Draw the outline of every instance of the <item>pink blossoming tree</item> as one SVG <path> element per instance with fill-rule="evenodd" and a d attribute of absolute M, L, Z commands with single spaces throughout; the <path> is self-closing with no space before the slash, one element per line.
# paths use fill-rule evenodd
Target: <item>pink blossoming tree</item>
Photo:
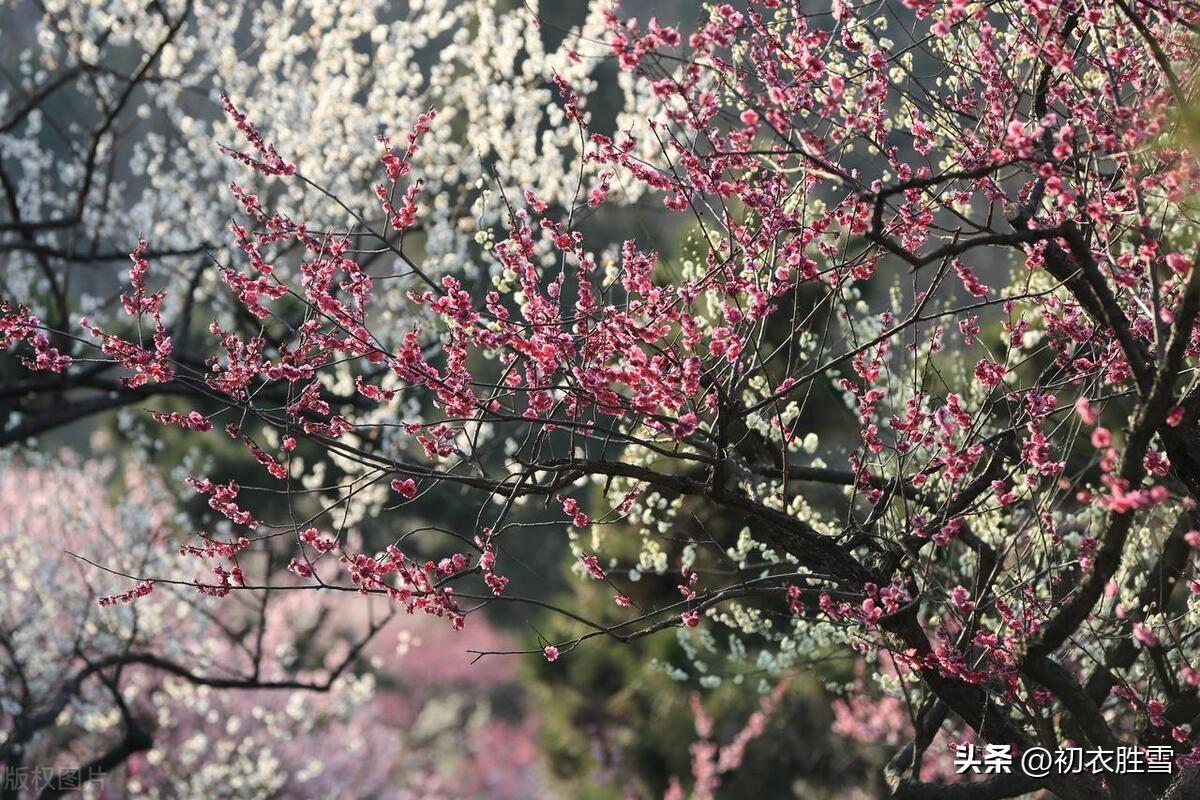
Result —
<path fill-rule="evenodd" d="M 218 269 L 240 315 L 211 323 L 207 361 L 175 359 L 174 326 L 143 242 L 121 296 L 130 321 L 52 329 L 11 297 L 0 320 L 0 342 L 49 379 L 116 364 L 124 392 L 181 387 L 204 403 L 154 416 L 160 424 L 235 443 L 261 471 L 253 487 L 216 475 L 192 475 L 188 483 L 227 524 L 227 534 L 200 536 L 186 551 L 207 570 L 186 585 L 227 600 L 281 590 L 379 597 L 457 628 L 489 603 L 538 604 L 506 550 L 519 537 L 567 536 L 582 580 L 608 583 L 614 604 L 603 617 L 557 607 L 578 626 L 574 637 L 533 643 L 523 651 L 550 660 L 676 628 L 721 630 L 731 657 L 783 672 L 839 652 L 889 664 L 878 691 L 902 698 L 913 730 L 884 770 L 895 797 L 1011 797 L 1043 789 L 1059 797 L 1190 798 L 1200 788 L 1200 669 L 1195 638 L 1200 599 L 1192 552 L 1200 543 L 1199 282 L 1194 201 L 1197 168 L 1189 130 L 1200 13 L 1189 3 L 1085 0 L 834 2 L 825 10 L 777 0 L 753 0 L 741 8 L 718 4 L 689 32 L 608 11 L 603 41 L 579 40 L 574 59 L 614 59 L 645 118 L 614 131 L 593 127 L 582 88 L 561 74 L 550 75 L 562 126 L 582 143 L 573 198 L 495 186 L 499 220 L 477 231 L 477 266 L 433 270 L 422 261 L 421 217 L 450 199 L 418 159 L 448 109 L 430 108 L 378 142 L 379 167 L 370 206 L 329 190 L 327 208 L 311 222 L 271 207 L 270 187 L 318 184 L 233 99 L 225 104 L 241 140 L 223 148 L 246 172 L 231 189 L 241 212 L 229 231 L 236 255 Z M 943 729 L 1011 747 L 1168 747 L 1174 767 L 1169 774 L 1010 774 L 942 781 L 922 769 L 927 749 Z M 597 253 L 579 227 L 622 187 L 634 187 L 692 228 L 690 250 L 678 261 L 660 258 L 645 239 Z M 627 584 L 651 572 L 677 576 L 676 601 L 638 607 Z M 391 544 L 364 552 L 344 523 L 368 515 L 392 519 Z M 408 508 L 450 499 L 473 512 L 470 527 L 415 521 Z M 149 570 L 125 569 L 130 601 L 180 584 Z M 605 537 L 634 523 L 642 542 L 636 561 L 607 556 Z M 741 526 L 738 536 L 714 535 L 680 513 L 696 504 Z M 287 550 L 291 576 L 254 569 L 253 554 Z M 279 514 L 253 514 L 246 499 L 263 493 L 282 498 Z M 337 482 L 313 475 L 319 458 L 340 465 Z M 662 539 L 688 539 L 679 559 L 668 559 Z M 376 308 L 407 304 L 403 320 Z M 442 543 L 431 558 L 420 539 Z"/>

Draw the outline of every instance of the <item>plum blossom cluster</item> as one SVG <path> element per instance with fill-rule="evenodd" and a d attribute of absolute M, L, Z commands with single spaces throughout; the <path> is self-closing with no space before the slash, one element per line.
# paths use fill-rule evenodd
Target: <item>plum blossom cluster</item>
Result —
<path fill-rule="evenodd" d="M 71 364 L 71 358 L 52 345 L 50 338 L 40 320 L 24 306 L 13 307 L 6 301 L 0 301 L 0 345 L 7 349 L 19 342 L 25 342 L 32 350 L 32 356 L 22 356 L 22 363 L 30 370 L 61 373 Z"/>

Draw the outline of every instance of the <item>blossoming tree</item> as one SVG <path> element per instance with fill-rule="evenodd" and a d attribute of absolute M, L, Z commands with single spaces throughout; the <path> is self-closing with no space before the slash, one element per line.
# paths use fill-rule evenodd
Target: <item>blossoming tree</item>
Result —
<path fill-rule="evenodd" d="M 263 598 L 240 614 L 214 613 L 214 599 L 192 591 L 167 592 L 144 603 L 108 602 L 120 579 L 89 569 L 83 559 L 107 559 L 112 566 L 174 574 L 182 567 L 167 545 L 178 515 L 171 495 L 142 464 L 127 463 L 118 502 L 98 502 L 93 493 L 112 479 L 112 465 L 47 458 L 33 466 L 6 456 L 0 476 L 0 614 L 0 784 L 4 797 L 58 797 L 74 789 L 97 790 L 104 797 L 327 796 L 522 798 L 537 790 L 529 726 L 517 727 L 489 714 L 488 690 L 511 687 L 514 677 L 505 671 L 452 669 L 469 663 L 462 646 L 425 618 L 406 624 L 365 604 L 344 610 L 330 623 L 330 606 L 296 594 Z M 479 646 L 496 646 L 500 638 L 485 625 L 476 632 Z M 509 758 L 494 764 L 490 755 L 500 737 L 507 741 Z M 48 552 L 47 541 L 59 541 L 67 551 Z"/>
<path fill-rule="evenodd" d="M 489 602 L 532 603 L 505 551 L 519 537 L 569 536 L 581 579 L 608 582 L 614 604 L 602 618 L 564 608 L 579 634 L 532 648 L 551 662 L 604 640 L 619 643 L 682 626 L 724 629 L 730 660 L 782 672 L 841 651 L 890 664 L 879 689 L 904 698 L 914 731 L 885 769 L 896 797 L 1013 797 L 1043 788 L 1060 797 L 1191 797 L 1200 783 L 1195 627 L 1200 608 L 1191 550 L 1200 546 L 1197 365 L 1200 270 L 1195 269 L 1195 159 L 1188 133 L 1199 14 L 1190 4 L 1084 0 L 841 2 L 819 10 L 778 0 L 753 0 L 744 9 L 715 5 L 690 33 L 606 11 L 604 35 L 571 40 L 573 58 L 615 60 L 643 117 L 607 131 L 594 128 L 570 74 L 554 74 L 561 127 L 581 142 L 573 190 L 565 197 L 496 184 L 500 218 L 477 231 L 491 271 L 425 263 L 416 238 L 423 218 L 456 198 L 419 157 L 451 108 L 421 109 L 392 137 L 381 137 L 373 207 L 331 189 L 313 224 L 272 205 L 279 186 L 316 184 L 278 136 L 263 134 L 230 99 L 225 107 L 242 140 L 224 149 L 247 173 L 231 190 L 241 208 L 220 278 L 258 327 L 251 335 L 213 321 L 205 364 L 176 360 L 165 288 L 155 292 L 150 244 L 139 243 L 122 301 L 133 322 L 54 329 L 13 299 L 5 309 L 0 336 L 30 368 L 72 376 L 98 362 L 123 368 L 127 390 L 178 382 L 218 407 L 156 413 L 157 422 L 237 442 L 262 469 L 262 485 L 244 488 L 217 475 L 192 477 L 191 486 L 241 533 L 196 547 L 215 564 L 201 591 L 239 596 L 281 586 L 387 597 L 400 608 L 444 618 L 455 628 Z M 943 728 L 1013 749 L 1134 746 L 1168 753 L 1172 772 L 1005 774 L 943 782 L 921 778 L 925 751 Z M 578 226 L 623 186 L 655 198 L 692 230 L 684 259 L 661 259 L 643 239 L 595 253 Z M 355 550 L 340 519 L 363 506 L 394 517 L 394 542 L 379 552 Z M 409 523 L 405 510 L 430 495 L 477 511 L 470 529 Z M 642 607 L 626 584 L 650 573 L 678 575 L 678 601 Z M 288 546 L 291 582 L 242 568 L 249 553 Z M 351 466 L 336 486 L 311 482 L 312 451 Z M 258 519 L 241 504 L 249 492 L 271 492 L 287 501 L 277 517 Z M 639 537 L 637 560 L 609 558 L 607 533 Z M 739 522 L 737 536 L 712 532 L 696 509 Z M 440 559 L 414 555 L 419 536 L 450 543 Z M 379 303 L 408 305 L 405 323 L 376 309 Z M 303 517 L 294 512 L 303 491 L 321 498 Z M 678 560 L 668 559 L 663 540 L 687 542 Z M 255 115 L 264 124 L 295 109 L 277 107 Z"/>

